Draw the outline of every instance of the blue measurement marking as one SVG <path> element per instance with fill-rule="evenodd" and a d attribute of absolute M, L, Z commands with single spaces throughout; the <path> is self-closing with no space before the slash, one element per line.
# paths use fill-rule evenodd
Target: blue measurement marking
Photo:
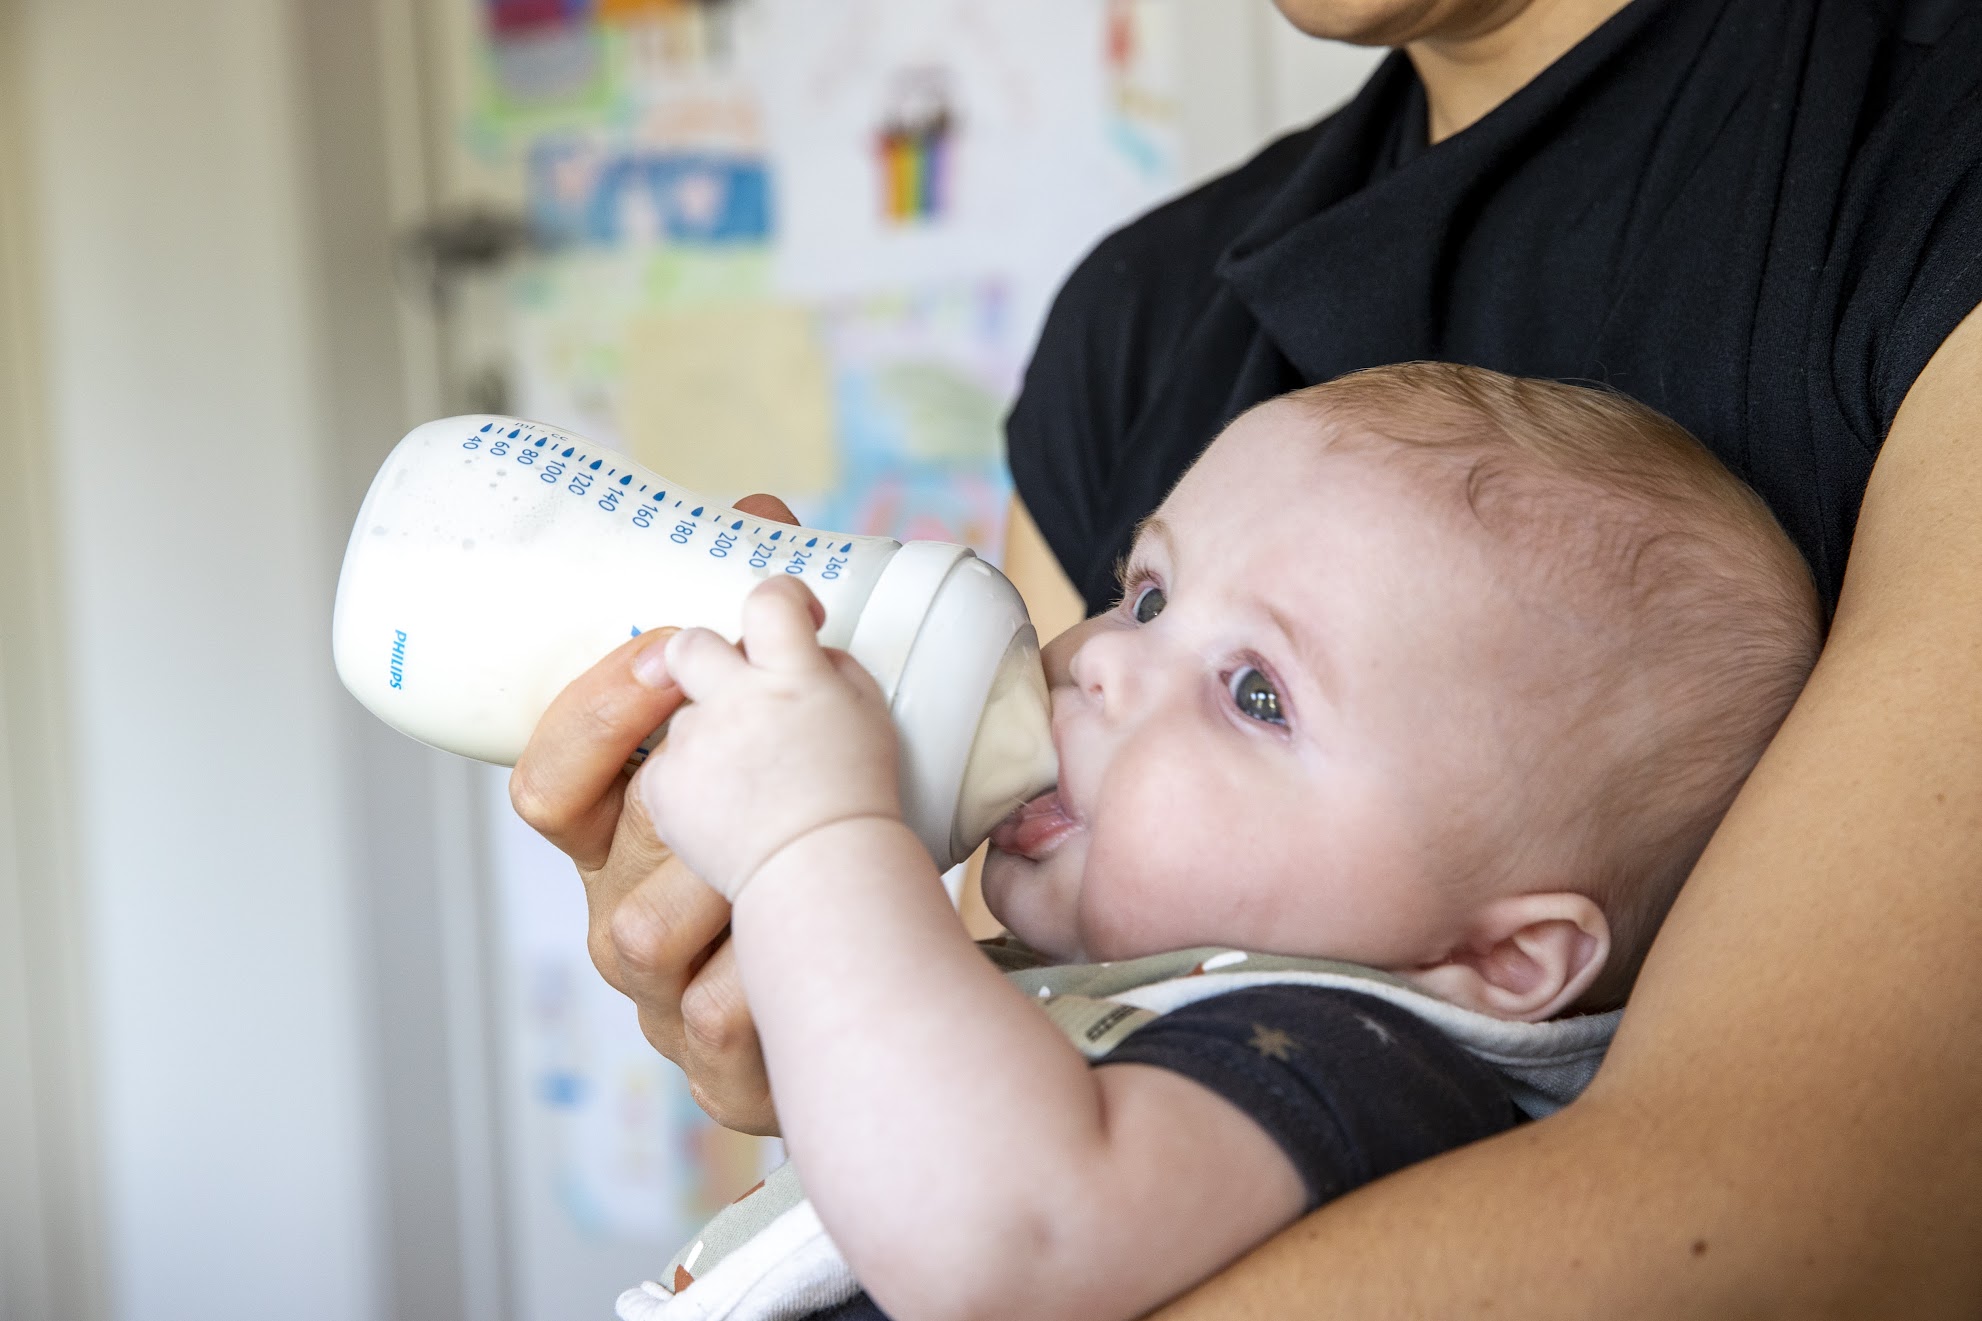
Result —
<path fill-rule="evenodd" d="M 753 527 L 753 535 L 757 535 L 761 534 L 761 526 L 757 527 Z"/>
<path fill-rule="evenodd" d="M 568 447 L 562 452 L 561 457 L 569 459 L 573 455 L 575 447 Z"/>
<path fill-rule="evenodd" d="M 483 434 L 487 433 L 493 429 L 494 423 L 486 424 L 480 429 Z"/>
<path fill-rule="evenodd" d="M 769 539 L 774 542 L 775 542 L 781 539 L 782 533 L 780 532 L 774 532 Z"/>
<path fill-rule="evenodd" d="M 735 531 L 740 530 L 742 524 L 740 519 L 731 524 L 730 530 Z"/>
<path fill-rule="evenodd" d="M 641 493 L 645 493 L 648 489 L 644 483 L 640 488 Z"/>
<path fill-rule="evenodd" d="M 851 543 L 846 543 L 841 549 L 842 553 L 850 553 L 853 548 Z"/>
<path fill-rule="evenodd" d="M 816 547 L 817 543 L 817 537 L 813 537 L 806 543 L 806 547 L 809 549 Z"/>
<path fill-rule="evenodd" d="M 683 502 L 679 499 L 674 502 L 673 508 L 679 508 Z M 663 493 L 662 499 L 665 499 L 665 493 Z"/>
<path fill-rule="evenodd" d="M 631 631 L 631 637 L 637 637 L 641 635 L 642 631 L 638 626 L 632 626 Z"/>
<path fill-rule="evenodd" d="M 603 466 L 603 460 L 595 460 L 590 465 L 590 470 L 596 471 Z"/>
<path fill-rule="evenodd" d="M 537 437 L 532 443 L 533 447 L 539 448 L 543 447 L 546 441 L 546 437 Z"/>
<path fill-rule="evenodd" d="M 704 506 L 699 506 L 692 510 L 690 516 L 693 517 L 701 517 L 704 511 Z"/>
<path fill-rule="evenodd" d="M 511 430 L 508 434 L 508 439 L 515 439 L 521 434 L 521 427 Z"/>

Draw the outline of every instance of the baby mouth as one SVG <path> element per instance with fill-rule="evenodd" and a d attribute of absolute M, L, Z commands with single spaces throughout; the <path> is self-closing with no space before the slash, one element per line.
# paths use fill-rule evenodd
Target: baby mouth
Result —
<path fill-rule="evenodd" d="M 993 847 L 1037 862 L 1051 854 L 1065 837 L 1080 824 L 1067 812 L 1056 787 L 1017 808 L 994 829 L 989 838 Z"/>

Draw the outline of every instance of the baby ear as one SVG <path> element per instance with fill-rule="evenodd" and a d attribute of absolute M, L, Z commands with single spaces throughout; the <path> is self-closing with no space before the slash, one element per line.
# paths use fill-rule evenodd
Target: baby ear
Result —
<path fill-rule="evenodd" d="M 1462 938 L 1442 961 L 1403 973 L 1408 980 L 1454 1004 L 1503 1019 L 1537 1022 L 1556 1016 L 1573 1006 L 1601 973 L 1610 952 L 1611 939 L 1606 918 L 1596 903 L 1579 893 L 1560 892 L 1511 896 L 1492 901 L 1476 914 Z"/>

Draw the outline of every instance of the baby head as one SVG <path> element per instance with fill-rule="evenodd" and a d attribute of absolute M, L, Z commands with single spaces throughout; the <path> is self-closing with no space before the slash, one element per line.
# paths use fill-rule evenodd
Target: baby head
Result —
<path fill-rule="evenodd" d="M 1457 1004 L 1524 1021 L 1621 1002 L 1667 906 L 1807 677 L 1820 643 L 1820 610 L 1807 567 L 1761 501 L 1677 425 L 1615 394 L 1440 363 L 1375 368 L 1273 400 L 1232 422 L 1137 533 L 1118 606 L 1061 636 L 1046 651 L 1061 783 L 1000 825 L 984 875 L 986 901 L 1021 939 L 1062 958 L 1115 959 L 1204 944 L 1352 961 L 1396 971 Z"/>

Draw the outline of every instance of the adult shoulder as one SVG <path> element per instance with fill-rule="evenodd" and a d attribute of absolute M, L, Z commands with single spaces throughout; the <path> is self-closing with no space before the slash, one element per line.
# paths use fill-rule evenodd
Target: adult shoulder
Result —
<path fill-rule="evenodd" d="M 1834 294 L 1836 313 L 1830 359 L 1844 418 L 1862 443 L 1876 451 L 1915 380 L 1951 332 L 1982 300 L 1982 7 L 1969 0 L 1910 0 L 1893 17 L 1895 39 L 1884 86 L 1875 90 L 1847 184 L 1837 237 L 1825 277 Z"/>

